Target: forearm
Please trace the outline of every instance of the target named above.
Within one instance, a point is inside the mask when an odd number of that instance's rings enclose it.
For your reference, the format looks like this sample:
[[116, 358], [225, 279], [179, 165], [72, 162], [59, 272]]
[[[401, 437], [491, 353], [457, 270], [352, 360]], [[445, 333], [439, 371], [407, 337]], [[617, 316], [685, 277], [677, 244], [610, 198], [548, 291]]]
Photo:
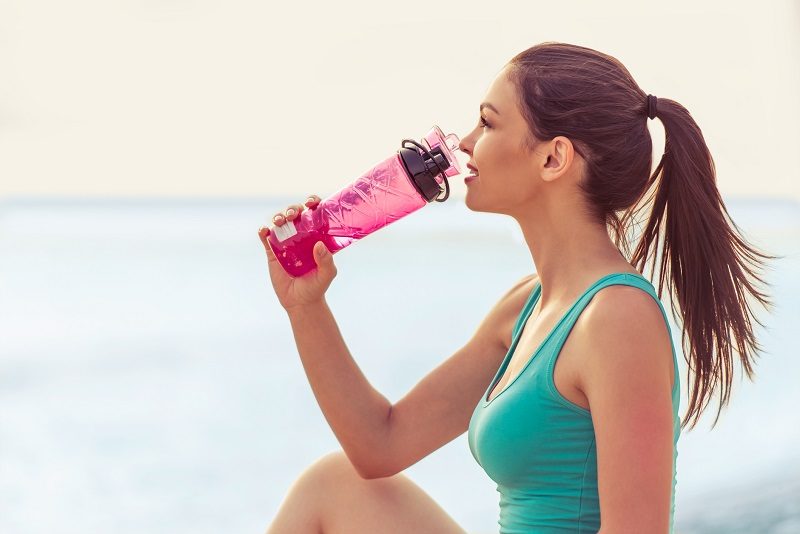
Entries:
[[367, 473], [381, 452], [387, 450], [388, 423], [391, 403], [370, 384], [350, 354], [333, 315], [324, 299], [320, 303], [287, 311], [302, 364], [316, 399], [327, 421], [345, 452], [357, 469]]

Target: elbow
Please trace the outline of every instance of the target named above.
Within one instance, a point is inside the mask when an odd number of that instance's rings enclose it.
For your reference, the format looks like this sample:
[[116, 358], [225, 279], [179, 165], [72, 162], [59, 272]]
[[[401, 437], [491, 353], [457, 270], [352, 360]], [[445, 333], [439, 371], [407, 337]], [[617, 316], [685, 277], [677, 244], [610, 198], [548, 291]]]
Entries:
[[361, 478], [366, 480], [370, 480], [382, 477], [380, 475], [375, 469], [359, 465], [357, 466], [353, 465], [357, 473]]
[[386, 476], [379, 473], [367, 472], [359, 472], [359, 476], [360, 475], [362, 479], [368, 480], [372, 480], [376, 479], [385, 478]]
[[404, 469], [399, 467], [391, 446], [389, 417], [391, 417], [391, 409], [386, 421], [387, 422], [385, 431], [381, 434], [380, 438], [375, 440], [369, 449], [372, 453], [368, 459], [356, 466], [356, 470], [363, 479], [370, 479], [387, 478], [393, 476]]
[[361, 477], [368, 480], [391, 477], [399, 472], [397, 470], [386, 466], [377, 465], [369, 466], [362, 466], [364, 465], [356, 467], [356, 470]]

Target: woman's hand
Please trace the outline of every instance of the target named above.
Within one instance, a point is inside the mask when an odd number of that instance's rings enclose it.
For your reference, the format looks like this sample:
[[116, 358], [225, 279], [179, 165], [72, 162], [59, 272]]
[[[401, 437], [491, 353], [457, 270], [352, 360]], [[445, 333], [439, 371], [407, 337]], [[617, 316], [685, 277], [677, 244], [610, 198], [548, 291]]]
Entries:
[[[278, 261], [269, 245], [268, 238], [270, 231], [268, 227], [261, 227], [258, 233], [267, 255], [269, 273], [273, 287], [281, 305], [288, 311], [300, 307], [322, 301], [326, 292], [337, 272], [332, 255], [321, 240], [314, 245], [314, 258], [318, 269], [296, 278], [289, 276]], [[285, 213], [278, 213], [273, 217], [273, 221], [277, 227], [285, 224], [286, 220], [293, 220], [298, 217], [305, 207], [296, 203], [288, 207]], [[320, 200], [318, 196], [310, 195], [304, 206], [313, 209], [318, 207]]]

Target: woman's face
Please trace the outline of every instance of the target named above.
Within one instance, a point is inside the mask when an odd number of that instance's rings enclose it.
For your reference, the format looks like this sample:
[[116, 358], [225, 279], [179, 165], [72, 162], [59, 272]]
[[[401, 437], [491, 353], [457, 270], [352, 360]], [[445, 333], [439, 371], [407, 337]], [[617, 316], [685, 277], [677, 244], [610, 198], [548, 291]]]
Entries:
[[491, 84], [480, 108], [476, 127], [460, 142], [459, 149], [470, 156], [468, 163], [479, 176], [466, 184], [467, 192], [465, 203], [472, 210], [507, 214], [512, 215], [528, 208], [531, 198], [535, 198], [541, 186], [542, 179], [537, 179], [548, 162], [547, 143], [540, 145], [532, 153], [525, 148], [525, 141], [530, 135], [527, 123], [520, 112], [516, 87], [507, 78], [508, 67], [505, 67]]

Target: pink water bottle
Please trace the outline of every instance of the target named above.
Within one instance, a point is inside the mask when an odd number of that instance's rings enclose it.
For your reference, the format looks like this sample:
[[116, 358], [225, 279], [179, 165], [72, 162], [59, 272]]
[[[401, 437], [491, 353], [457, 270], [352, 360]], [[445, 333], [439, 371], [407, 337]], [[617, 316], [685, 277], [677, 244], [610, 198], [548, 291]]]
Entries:
[[377, 164], [354, 182], [321, 202], [316, 208], [303, 210], [299, 217], [280, 226], [270, 227], [268, 242], [277, 259], [290, 276], [297, 277], [317, 268], [313, 256], [313, 245], [322, 240], [330, 252], [334, 254], [358, 240], [400, 219], [433, 201], [444, 202], [449, 196], [449, 183], [446, 178], [462, 173], [461, 167], [453, 153], [460, 144], [456, 134], [444, 135], [438, 126], [434, 126], [420, 143], [404, 138], [397, 153]]

